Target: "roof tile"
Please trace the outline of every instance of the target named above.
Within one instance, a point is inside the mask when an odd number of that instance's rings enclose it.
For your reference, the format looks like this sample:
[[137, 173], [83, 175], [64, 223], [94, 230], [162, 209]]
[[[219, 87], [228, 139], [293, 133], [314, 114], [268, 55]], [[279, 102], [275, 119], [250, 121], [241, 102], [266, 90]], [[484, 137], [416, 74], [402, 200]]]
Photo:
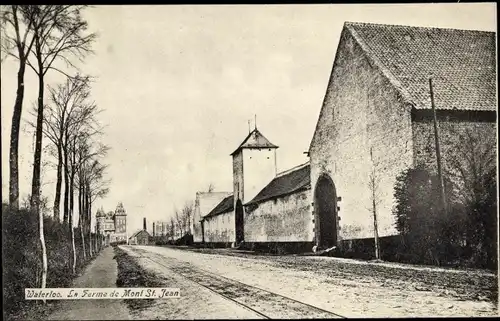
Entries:
[[429, 78], [432, 77], [435, 105], [436, 109], [480, 110], [496, 111], [496, 33], [480, 31], [404, 26], [346, 22], [345, 26], [357, 40], [363, 42], [364, 48], [369, 56], [375, 57], [382, 64], [381, 68], [390, 73], [399, 83], [404, 91], [408, 93], [412, 104], [418, 109], [431, 109], [429, 83]]
[[245, 205], [253, 204], [261, 202], [281, 196], [289, 194], [299, 190], [310, 186], [310, 165], [306, 163], [307, 164], [302, 165], [297, 168], [287, 172], [281, 174], [276, 177], [254, 197], [251, 201], [246, 203]]

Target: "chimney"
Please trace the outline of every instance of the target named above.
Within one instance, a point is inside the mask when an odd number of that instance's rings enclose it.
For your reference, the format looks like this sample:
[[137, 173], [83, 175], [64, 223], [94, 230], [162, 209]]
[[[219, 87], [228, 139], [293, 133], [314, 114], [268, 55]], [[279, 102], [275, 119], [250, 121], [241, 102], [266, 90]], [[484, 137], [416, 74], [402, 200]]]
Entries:
[[143, 218], [143, 229], [146, 230], [147, 230], [146, 219], [147, 218]]
[[155, 222], [153, 222], [153, 238], [155, 235]]

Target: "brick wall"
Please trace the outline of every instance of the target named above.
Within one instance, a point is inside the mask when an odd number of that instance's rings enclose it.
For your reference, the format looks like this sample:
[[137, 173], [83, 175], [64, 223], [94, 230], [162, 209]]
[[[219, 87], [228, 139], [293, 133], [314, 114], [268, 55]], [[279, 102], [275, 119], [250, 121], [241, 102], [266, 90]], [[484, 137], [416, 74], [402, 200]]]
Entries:
[[338, 196], [343, 198], [340, 204], [339, 239], [351, 239], [373, 237], [373, 226], [371, 192], [369, 185], [369, 177], [374, 169], [378, 181], [377, 200], [380, 236], [392, 235], [396, 233], [392, 213], [394, 180], [397, 174], [413, 163], [413, 149], [410, 107], [403, 102], [399, 94], [375, 65], [373, 61], [369, 60], [349, 31], [344, 29], [315, 133], [310, 147], [311, 175], [311, 185], [313, 189], [320, 175], [325, 172], [333, 179]]
[[269, 200], [261, 203], [256, 207], [253, 205], [245, 207], [245, 217], [244, 222], [245, 242], [312, 242], [314, 237], [313, 228], [313, 218], [311, 204], [311, 192], [309, 189], [273, 200]]

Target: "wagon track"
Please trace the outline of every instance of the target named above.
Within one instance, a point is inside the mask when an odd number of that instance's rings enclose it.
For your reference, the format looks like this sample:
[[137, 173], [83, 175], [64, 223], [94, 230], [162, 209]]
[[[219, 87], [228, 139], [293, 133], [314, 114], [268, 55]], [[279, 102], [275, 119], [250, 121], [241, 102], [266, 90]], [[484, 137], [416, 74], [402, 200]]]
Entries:
[[217, 294], [267, 319], [300, 318], [347, 318], [343, 316], [294, 299], [274, 292], [250, 285], [193, 267], [189, 264], [180, 262], [171, 258], [166, 262], [164, 257], [159, 254], [133, 250], [138, 254], [140, 258], [146, 259], [171, 271], [199, 285], [204, 287]]

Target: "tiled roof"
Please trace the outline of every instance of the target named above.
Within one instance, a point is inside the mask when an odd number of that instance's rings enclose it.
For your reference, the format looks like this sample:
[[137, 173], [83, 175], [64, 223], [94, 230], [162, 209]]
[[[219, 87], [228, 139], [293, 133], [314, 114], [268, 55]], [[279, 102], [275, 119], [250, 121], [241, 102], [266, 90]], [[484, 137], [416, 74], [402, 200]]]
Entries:
[[142, 229], [137, 231], [133, 234], [133, 235], [129, 237], [129, 239], [132, 238], [136, 237], [138, 234], [144, 231], [145, 232], [149, 235], [147, 236], [151, 236], [147, 230]]
[[294, 192], [310, 187], [310, 165], [306, 163], [283, 173], [279, 174], [250, 201], [244, 205], [254, 204], [281, 196], [287, 195]]
[[126, 215], [126, 212], [123, 206], [123, 203], [121, 202], [119, 202], [115, 210], [115, 214], [118, 215]]
[[234, 207], [234, 197], [235, 196], [231, 195], [225, 198], [215, 207], [206, 215], [203, 219], [219, 215], [228, 212], [233, 211]]
[[367, 54], [389, 79], [396, 88], [401, 92], [403, 97], [417, 109], [426, 109], [431, 108], [429, 84], [429, 77], [432, 77], [435, 105], [436, 109], [483, 110], [496, 111], [496, 32], [433, 28], [346, 22], [345, 26]]
[[248, 135], [240, 145], [231, 155], [237, 153], [240, 149], [245, 148], [277, 148], [279, 147], [273, 144], [256, 129], [255, 129], [250, 133]]

